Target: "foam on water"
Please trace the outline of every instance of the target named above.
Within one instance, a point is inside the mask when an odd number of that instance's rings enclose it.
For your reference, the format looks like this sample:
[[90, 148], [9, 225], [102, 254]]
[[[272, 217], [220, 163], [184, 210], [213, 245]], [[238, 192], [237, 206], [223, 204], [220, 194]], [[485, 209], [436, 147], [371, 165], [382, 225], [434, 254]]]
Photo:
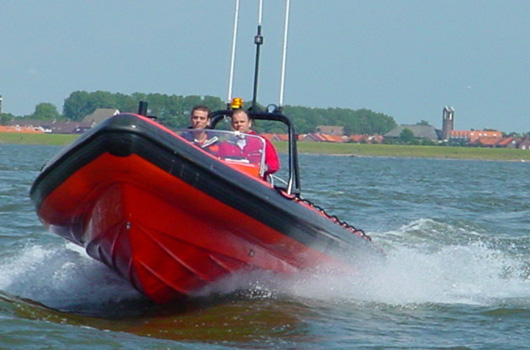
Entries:
[[287, 292], [297, 296], [321, 299], [339, 298], [344, 300], [378, 302], [396, 305], [424, 303], [477, 304], [504, 303], [510, 299], [527, 298], [530, 305], [530, 280], [520, 271], [523, 264], [519, 261], [482, 246], [461, 247], [455, 246], [446, 248], [434, 253], [426, 253], [405, 247], [394, 250], [388, 256], [388, 260], [383, 264], [376, 265], [361, 275], [341, 276], [319, 275], [308, 276], [293, 283], [284, 285]]
[[[374, 264], [359, 274], [348, 276], [332, 276], [328, 274], [307, 276], [284, 286], [289, 294], [310, 298], [327, 299], [334, 298], [383, 303], [395, 305], [427, 303], [487, 305], [520, 302], [530, 305], [530, 268], [528, 264], [528, 254], [513, 254], [511, 250], [499, 245], [497, 240], [485, 240], [477, 232], [471, 231], [464, 232], [460, 229], [426, 219], [422, 219], [405, 226], [398, 231], [378, 234], [373, 240], [385, 240], [386, 261]], [[443, 238], [438, 234], [448, 234]]]
[[141, 296], [124, 281], [117, 276], [105, 266], [87, 256], [82, 249], [70, 243], [66, 243], [64, 246], [46, 247], [38, 245], [31, 245], [21, 250], [19, 255], [0, 261], [0, 289], [12, 295], [22, 298], [39, 302], [49, 307], [61, 309], [67, 309], [75, 305], [105, 303], [137, 298]]
[[[243, 274], [226, 279], [204, 289], [198, 296], [207, 296], [213, 294], [229, 294], [242, 289], [249, 290], [248, 296], [267, 297], [283, 296], [321, 301], [373, 302], [394, 305], [405, 305], [430, 303], [445, 304], [493, 305], [519, 303], [530, 306], [530, 287], [528, 254], [514, 254], [512, 250], [498, 244], [496, 240], [486, 239], [477, 233], [427, 219], [420, 219], [395, 231], [375, 234], [374, 241], [382, 242], [387, 255], [385, 261], [371, 264], [366, 269], [351, 275], [340, 275], [325, 273], [300, 274], [295, 276], [281, 277], [266, 273]], [[57, 247], [28, 246], [17, 255], [9, 259], [0, 261], [0, 289], [10, 294], [40, 302], [51, 307], [65, 309], [72, 305], [105, 303], [142, 298], [136, 291], [102, 264], [88, 257], [80, 247], [68, 243]]]

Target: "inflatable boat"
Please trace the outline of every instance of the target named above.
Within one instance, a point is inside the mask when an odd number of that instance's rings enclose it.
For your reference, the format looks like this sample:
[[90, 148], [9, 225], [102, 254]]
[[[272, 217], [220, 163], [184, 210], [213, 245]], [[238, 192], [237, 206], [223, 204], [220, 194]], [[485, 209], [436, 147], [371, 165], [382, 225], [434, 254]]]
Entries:
[[[295, 133], [289, 119], [281, 113], [273, 111], [249, 113], [254, 120], [278, 121], [286, 125], [289, 141], [283, 179], [273, 176], [264, 177], [264, 159], [234, 159], [217, 155], [190, 142], [185, 134], [190, 130], [174, 131], [144, 115], [129, 113], [118, 114], [97, 125], [64, 149], [43, 168], [31, 187], [30, 194], [40, 220], [52, 232], [85, 248], [89, 256], [107, 265], [154, 302], [163, 303], [192, 297], [211, 284], [236, 273], [259, 270], [292, 275], [304, 271], [323, 268], [339, 271], [356, 271], [360, 262], [380, 254], [367, 235], [303, 199], [301, 195]], [[228, 130], [211, 129], [207, 132], [220, 145], [242, 135]], [[230, 117], [233, 111], [229, 109], [213, 113], [212, 126]], [[254, 135], [264, 146], [263, 138]]]

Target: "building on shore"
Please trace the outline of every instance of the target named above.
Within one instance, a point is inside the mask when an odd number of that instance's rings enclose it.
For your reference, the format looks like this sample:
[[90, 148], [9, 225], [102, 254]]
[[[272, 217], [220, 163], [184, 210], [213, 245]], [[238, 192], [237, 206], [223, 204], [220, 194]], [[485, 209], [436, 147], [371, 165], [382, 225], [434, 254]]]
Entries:
[[395, 128], [389, 132], [383, 135], [385, 139], [399, 139], [402, 132], [406, 129], [410, 130], [413, 134], [416, 139], [425, 140], [436, 141], [440, 140], [441, 131], [430, 125], [408, 125], [404, 124], [399, 126]]
[[455, 111], [453, 107], [446, 106], [443, 108], [442, 115], [442, 127], [441, 140], [446, 142], [449, 141], [450, 137], [451, 137], [451, 133], [454, 129], [454, 113]]

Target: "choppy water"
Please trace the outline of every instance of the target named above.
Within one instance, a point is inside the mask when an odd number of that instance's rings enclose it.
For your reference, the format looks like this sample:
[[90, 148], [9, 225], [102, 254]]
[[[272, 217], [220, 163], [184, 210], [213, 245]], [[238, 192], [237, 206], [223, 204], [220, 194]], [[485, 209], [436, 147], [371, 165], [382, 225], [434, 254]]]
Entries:
[[[521, 349], [530, 347], [530, 225], [530, 163], [344, 157], [301, 155], [302, 183], [305, 197], [368, 233], [387, 252], [387, 262], [373, 266], [360, 275], [347, 277], [301, 275], [291, 279], [281, 279], [266, 275], [246, 277], [237, 281], [251, 286], [251, 293], [229, 294], [217, 300], [200, 300], [195, 305], [154, 307], [102, 265], [88, 258], [79, 249], [46, 231], [39, 223], [28, 197], [29, 188], [40, 167], [61, 148], [55, 147], [0, 145], [0, 349], [252, 349], [256, 348], [297, 349]], [[230, 291], [235, 282], [227, 281], [218, 289]]]

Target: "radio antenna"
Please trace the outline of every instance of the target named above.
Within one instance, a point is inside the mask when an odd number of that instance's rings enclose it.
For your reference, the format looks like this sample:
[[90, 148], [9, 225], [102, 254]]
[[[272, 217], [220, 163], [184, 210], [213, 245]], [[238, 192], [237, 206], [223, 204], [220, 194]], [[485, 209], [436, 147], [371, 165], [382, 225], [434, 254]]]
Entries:
[[254, 39], [254, 43], [256, 44], [256, 55], [255, 64], [254, 81], [253, 98], [252, 105], [251, 109], [254, 110], [256, 108], [257, 100], [258, 76], [259, 70], [260, 46], [263, 44], [262, 27], [262, 20], [263, 0], [259, 0], [258, 17], [258, 21], [257, 34]]
[[233, 29], [233, 35], [232, 46], [231, 59], [229, 77], [228, 93], [227, 100], [227, 104], [230, 108], [230, 102], [233, 96], [232, 95], [233, 81], [234, 73], [235, 59], [236, 49], [237, 33], [239, 14], [239, 6], [240, 0], [235, 0], [235, 9]]
[[282, 58], [282, 62], [280, 82], [279, 109], [280, 113], [283, 106], [284, 91], [285, 79], [286, 64], [287, 48], [288, 28], [289, 24], [290, 0], [286, 0], [285, 20], [284, 27], [283, 49]]

